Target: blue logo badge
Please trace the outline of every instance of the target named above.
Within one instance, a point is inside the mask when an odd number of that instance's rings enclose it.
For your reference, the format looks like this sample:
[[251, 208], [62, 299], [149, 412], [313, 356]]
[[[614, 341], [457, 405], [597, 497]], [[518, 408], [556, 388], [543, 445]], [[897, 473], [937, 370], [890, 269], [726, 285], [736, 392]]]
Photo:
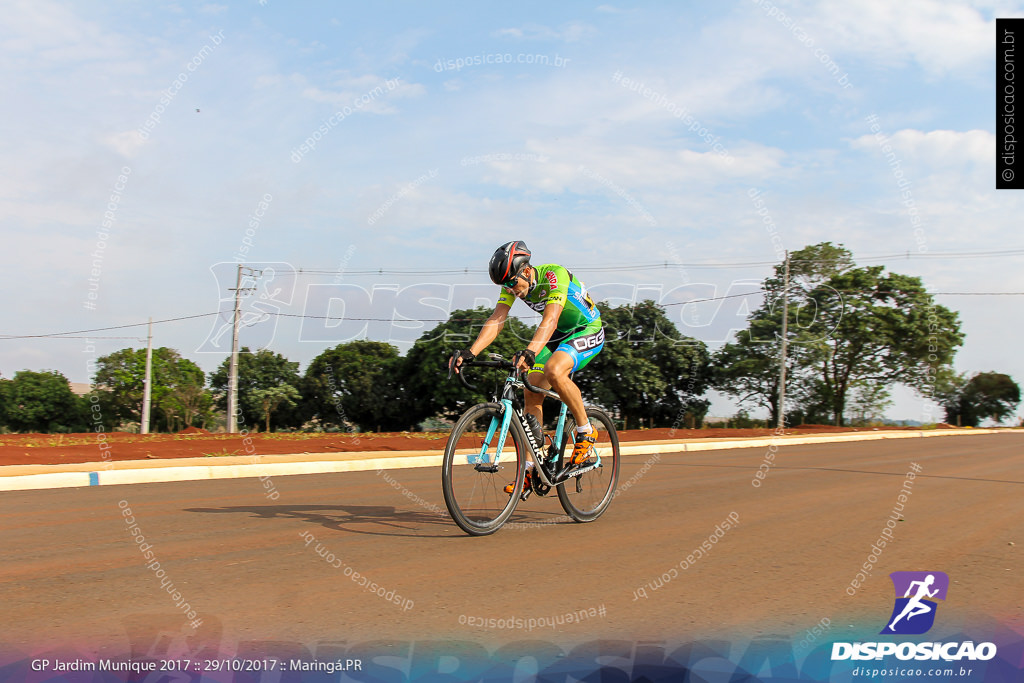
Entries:
[[949, 583], [948, 574], [937, 571], [903, 571], [890, 574], [895, 589], [895, 605], [887, 625], [879, 634], [891, 634], [914, 635], [924, 634], [932, 628], [936, 616], [937, 604], [936, 600], [946, 600]]

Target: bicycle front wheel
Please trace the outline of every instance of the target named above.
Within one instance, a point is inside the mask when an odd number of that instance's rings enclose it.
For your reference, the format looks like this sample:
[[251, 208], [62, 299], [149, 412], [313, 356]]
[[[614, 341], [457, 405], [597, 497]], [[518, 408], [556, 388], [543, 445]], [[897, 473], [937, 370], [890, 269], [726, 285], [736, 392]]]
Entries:
[[[502, 405], [495, 403], [478, 404], [469, 409], [454, 426], [447, 443], [442, 468], [442, 483], [445, 502], [452, 519], [468, 534], [476, 536], [488, 535], [500, 529], [515, 510], [524, 481], [527, 449], [525, 435], [514, 416], [510, 423], [509, 433], [498, 461], [494, 462], [502, 418]], [[513, 483], [516, 494], [506, 493], [504, 488]], [[488, 447], [481, 458], [481, 451], [484, 443]]]
[[[594, 446], [595, 451], [600, 457], [600, 466], [573, 478], [557, 486], [557, 495], [566, 513], [577, 522], [589, 522], [598, 518], [608, 507], [612, 499], [619, 475], [620, 455], [618, 436], [611, 418], [604, 412], [595, 408], [588, 408], [586, 412], [590, 422], [597, 430], [597, 441]], [[572, 450], [571, 436], [575, 433], [575, 421], [569, 416], [566, 423], [561, 449], [564, 459], [566, 449]]]

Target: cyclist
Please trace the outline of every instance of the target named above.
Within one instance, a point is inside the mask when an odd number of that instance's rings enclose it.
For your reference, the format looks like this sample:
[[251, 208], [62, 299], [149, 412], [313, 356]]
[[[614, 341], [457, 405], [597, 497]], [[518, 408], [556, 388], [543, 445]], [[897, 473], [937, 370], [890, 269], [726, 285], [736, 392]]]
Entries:
[[[469, 348], [453, 352], [449, 365], [456, 373], [463, 362], [471, 361], [494, 341], [503, 328], [512, 304], [517, 297], [543, 316], [528, 346], [514, 355], [512, 361], [522, 371], [528, 371], [531, 384], [545, 389], [554, 388], [572, 413], [577, 426], [570, 466], [585, 466], [592, 455], [596, 436], [595, 427], [589, 423], [579, 388], [569, 377], [570, 372], [581, 369], [601, 351], [605, 337], [599, 311], [581, 282], [562, 266], [554, 264], [530, 266], [531, 252], [522, 241], [511, 241], [499, 247], [491, 258], [488, 269], [491, 280], [502, 287], [495, 309], [483, 325], [477, 338]], [[543, 423], [542, 404], [544, 396], [527, 390], [525, 394], [525, 411], [535, 416], [539, 425]], [[530, 476], [534, 462], [527, 463], [524, 491], [531, 489]], [[513, 493], [513, 484], [506, 486], [506, 492]]]

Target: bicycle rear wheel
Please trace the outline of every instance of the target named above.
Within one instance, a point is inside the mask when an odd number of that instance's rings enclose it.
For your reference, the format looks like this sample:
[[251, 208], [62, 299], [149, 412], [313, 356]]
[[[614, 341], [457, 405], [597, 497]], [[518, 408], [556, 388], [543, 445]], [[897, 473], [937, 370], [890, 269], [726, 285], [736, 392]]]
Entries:
[[[611, 418], [601, 410], [589, 407], [586, 412], [591, 423], [598, 430], [597, 441], [594, 446], [596, 452], [600, 457], [601, 466], [572, 478], [557, 486], [558, 498], [565, 512], [577, 522], [589, 522], [598, 518], [607, 508], [612, 500], [619, 473], [620, 455], [618, 436]], [[563, 458], [566, 458], [566, 449], [571, 450], [576, 425], [571, 416], [567, 416], [563, 438], [560, 448]]]
[[[514, 415], [510, 423], [509, 434], [498, 462], [493, 463], [502, 419], [502, 405], [495, 403], [473, 405], [458, 421], [453, 428], [446, 446], [442, 469], [442, 483], [445, 502], [452, 519], [468, 534], [476, 536], [488, 535], [498, 530], [514, 512], [524, 482], [527, 448], [525, 434]], [[490, 431], [492, 435], [488, 442], [487, 454], [482, 460], [479, 456], [481, 447]], [[504, 487], [514, 482], [516, 494], [505, 493]]]

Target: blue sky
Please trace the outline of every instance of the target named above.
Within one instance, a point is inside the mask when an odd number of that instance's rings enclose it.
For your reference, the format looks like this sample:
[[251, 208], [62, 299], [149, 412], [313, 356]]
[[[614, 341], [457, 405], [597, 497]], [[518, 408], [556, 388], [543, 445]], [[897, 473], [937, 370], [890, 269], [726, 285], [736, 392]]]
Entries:
[[[9, 2], [0, 31], [0, 72], [7, 104], [0, 113], [0, 155], [7, 173], [0, 189], [0, 223], [9, 255], [4, 334], [23, 335], [105, 327], [227, 310], [236, 255], [266, 272], [245, 310], [369, 317], [441, 317], [450, 308], [494, 301], [482, 269], [497, 244], [523, 238], [542, 262], [560, 262], [575, 270], [595, 292], [620, 300], [749, 292], [771, 267], [693, 266], [776, 261], [776, 246], [748, 194], [758, 188], [784, 249], [830, 240], [847, 246], [859, 261], [918, 276], [935, 292], [1024, 291], [1019, 255], [985, 258], [935, 257], [944, 252], [1020, 249], [1018, 193], [994, 190], [994, 17], [1022, 16], [1022, 3], [861, 0], [834, 2], [543, 3], [488, 4], [463, 2], [162, 4], [63, 2]], [[958, 371], [1002, 371], [1024, 382], [1024, 365], [1010, 340], [1021, 332], [1021, 297], [941, 296], [938, 301], [960, 312], [967, 341], [955, 360]], [[267, 346], [305, 365], [323, 349], [363, 333], [401, 346], [435, 323], [361, 326], [267, 319], [243, 331], [242, 343]], [[138, 341], [97, 337], [145, 335], [138, 330], [97, 333], [93, 339], [0, 339], [0, 374], [8, 378], [21, 369], [57, 369], [78, 383], [90, 380], [85, 361]], [[219, 323], [210, 317], [156, 325], [154, 344], [176, 348], [209, 372], [224, 359], [223, 348], [209, 341]], [[716, 347], [744, 322], [742, 303], [730, 300], [669, 309], [682, 331]], [[891, 417], [920, 419], [924, 404], [909, 391], [900, 391]], [[870, 126], [869, 115], [900, 161], [902, 188]], [[662, 270], [607, 271], [604, 266], [668, 262]], [[908, 188], [921, 221], [917, 235], [900, 191]], [[443, 271], [425, 275], [356, 273], [379, 268]], [[931, 256], [879, 261], [873, 257], [907, 251]], [[718, 399], [712, 412], [728, 415], [736, 408]]]

